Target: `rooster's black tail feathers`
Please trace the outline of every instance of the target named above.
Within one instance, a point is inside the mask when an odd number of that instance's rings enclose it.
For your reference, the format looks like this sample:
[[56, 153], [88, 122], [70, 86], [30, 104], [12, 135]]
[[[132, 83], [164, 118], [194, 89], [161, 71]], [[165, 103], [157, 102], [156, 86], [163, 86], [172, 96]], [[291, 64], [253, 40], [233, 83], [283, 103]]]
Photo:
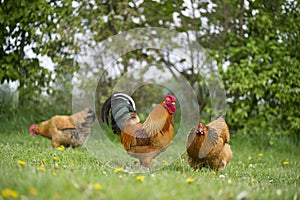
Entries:
[[114, 133], [119, 134], [124, 127], [124, 125], [125, 121], [131, 118], [131, 116], [130, 112], [136, 112], [135, 103], [132, 98], [128, 95], [124, 93], [114, 93], [106, 100], [102, 108], [101, 117], [103, 122], [107, 124], [109, 124], [109, 120], [108, 119], [109, 115], [111, 115], [111, 120], [112, 128]]

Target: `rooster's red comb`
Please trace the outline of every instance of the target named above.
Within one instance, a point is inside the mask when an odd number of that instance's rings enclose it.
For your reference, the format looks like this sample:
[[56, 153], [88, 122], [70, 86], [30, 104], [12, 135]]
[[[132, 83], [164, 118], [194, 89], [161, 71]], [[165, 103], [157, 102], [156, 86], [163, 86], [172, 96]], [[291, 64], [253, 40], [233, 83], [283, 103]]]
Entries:
[[172, 102], [176, 102], [176, 98], [172, 95], [170, 94], [166, 96], [165, 95], [165, 99], [169, 98]]

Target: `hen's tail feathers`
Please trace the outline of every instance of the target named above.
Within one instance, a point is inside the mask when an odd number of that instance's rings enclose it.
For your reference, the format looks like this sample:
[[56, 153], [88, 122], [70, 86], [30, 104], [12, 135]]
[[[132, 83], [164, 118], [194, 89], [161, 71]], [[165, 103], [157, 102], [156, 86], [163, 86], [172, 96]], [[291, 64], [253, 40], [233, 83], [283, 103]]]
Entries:
[[92, 109], [90, 108], [86, 108], [80, 112], [76, 113], [72, 116], [76, 127], [78, 128], [83, 127], [83, 128], [87, 127], [91, 127], [96, 118], [96, 116]]
[[112, 129], [114, 133], [119, 134], [124, 128], [125, 121], [131, 118], [131, 112], [136, 112], [135, 105], [135, 103], [132, 98], [128, 95], [124, 93], [113, 93], [105, 102], [102, 109], [101, 116], [103, 122], [107, 124], [109, 124], [109, 119], [108, 121], [109, 114], [111, 115], [111, 119]]

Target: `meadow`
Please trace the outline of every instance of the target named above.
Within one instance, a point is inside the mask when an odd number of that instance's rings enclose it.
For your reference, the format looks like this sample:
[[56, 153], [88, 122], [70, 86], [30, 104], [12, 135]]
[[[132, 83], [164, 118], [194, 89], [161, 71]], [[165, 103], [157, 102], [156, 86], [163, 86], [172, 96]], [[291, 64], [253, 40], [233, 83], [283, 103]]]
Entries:
[[121, 168], [114, 169], [108, 166], [101, 158], [93, 156], [86, 147], [76, 148], [51, 148], [50, 140], [40, 137], [32, 137], [28, 131], [29, 126], [32, 121], [31, 113], [24, 113], [24, 117], [17, 117], [1, 121], [0, 132], [0, 188], [1, 194], [0, 199], [145, 199], [256, 199], [300, 199], [300, 174], [299, 143], [296, 138], [284, 137], [277, 138], [272, 146], [262, 134], [249, 136], [233, 132], [231, 138], [231, 144], [233, 152], [233, 157], [227, 168], [222, 171], [214, 171], [207, 169], [196, 171], [190, 168], [186, 161], [186, 156], [184, 152], [172, 163], [164, 163], [165, 167], [157, 171], [151, 171], [147, 173], [127, 173]]

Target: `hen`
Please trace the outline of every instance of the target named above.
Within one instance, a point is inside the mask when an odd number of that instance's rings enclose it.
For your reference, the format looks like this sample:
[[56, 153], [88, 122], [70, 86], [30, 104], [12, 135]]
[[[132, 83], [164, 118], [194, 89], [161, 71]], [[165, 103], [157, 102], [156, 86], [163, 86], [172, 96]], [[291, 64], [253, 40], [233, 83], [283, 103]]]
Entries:
[[70, 116], [60, 116], [58, 115], [53, 117], [47, 121], [42, 122], [39, 124], [32, 124], [30, 127], [30, 133], [32, 136], [36, 136], [40, 135], [47, 138], [52, 140], [51, 143], [52, 146], [55, 147], [62, 145], [66, 147], [78, 147], [83, 145], [90, 134], [92, 125], [95, 120], [95, 115], [91, 108], [85, 108], [85, 109], [77, 113]]
[[214, 121], [213, 121], [206, 125], [201, 123], [196, 127], [192, 128], [188, 136], [186, 145], [187, 151], [188, 164], [195, 169], [200, 169], [203, 167], [207, 167], [213, 169], [224, 169], [228, 164], [232, 156], [232, 152], [229, 143], [230, 139], [230, 135], [228, 127], [224, 119], [220, 118]]
[[120, 140], [124, 148], [130, 156], [139, 159], [141, 166], [145, 166], [148, 170], [150, 169], [151, 161], [168, 147], [174, 136], [174, 128], [173, 115], [176, 110], [175, 101], [176, 103], [176, 98], [168, 94], [162, 102], [154, 107], [152, 111], [146, 119], [144, 123], [140, 123], [140, 119], [136, 113], [135, 103], [131, 97], [123, 93], [115, 93], [106, 100], [102, 109], [102, 121], [109, 125], [108, 117], [111, 116], [112, 131], [120, 136]]

